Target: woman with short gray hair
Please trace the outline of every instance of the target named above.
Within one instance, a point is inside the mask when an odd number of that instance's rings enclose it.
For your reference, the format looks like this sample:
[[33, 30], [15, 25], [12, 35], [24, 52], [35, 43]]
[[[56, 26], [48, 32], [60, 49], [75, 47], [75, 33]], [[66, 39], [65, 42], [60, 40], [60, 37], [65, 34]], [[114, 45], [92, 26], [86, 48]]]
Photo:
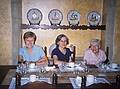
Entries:
[[90, 42], [90, 46], [89, 47], [85, 52], [84, 56], [84, 60], [85, 60], [87, 64], [92, 65], [96, 65], [100, 63], [102, 63], [106, 60], [106, 56], [105, 52], [101, 49], [100, 44], [100, 40], [98, 39], [92, 39]]

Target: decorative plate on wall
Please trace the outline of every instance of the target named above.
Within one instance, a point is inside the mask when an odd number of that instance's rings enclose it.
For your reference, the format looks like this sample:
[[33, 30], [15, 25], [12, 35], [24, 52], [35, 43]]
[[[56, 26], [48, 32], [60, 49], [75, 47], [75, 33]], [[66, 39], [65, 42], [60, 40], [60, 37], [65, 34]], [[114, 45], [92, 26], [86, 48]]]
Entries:
[[69, 25], [74, 25], [74, 26], [79, 24], [80, 18], [80, 13], [78, 11], [74, 10], [70, 10], [67, 15], [67, 19], [69, 23]]
[[41, 21], [43, 16], [40, 10], [35, 8], [31, 9], [27, 12], [27, 18], [31, 26], [32, 25], [39, 25]]
[[60, 25], [62, 20], [63, 20], [63, 15], [61, 11], [57, 9], [54, 9], [50, 11], [48, 15], [48, 18], [52, 26], [53, 25]]
[[93, 11], [89, 13], [88, 12], [87, 18], [89, 25], [94, 26], [99, 25], [99, 24], [101, 20], [101, 16], [98, 12], [94, 11]]

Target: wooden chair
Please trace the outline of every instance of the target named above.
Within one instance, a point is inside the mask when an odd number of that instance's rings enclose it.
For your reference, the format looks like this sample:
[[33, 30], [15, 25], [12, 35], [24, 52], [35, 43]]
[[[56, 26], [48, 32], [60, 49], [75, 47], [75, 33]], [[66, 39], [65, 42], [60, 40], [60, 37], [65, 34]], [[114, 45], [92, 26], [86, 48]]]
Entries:
[[72, 62], [75, 62], [76, 52], [76, 46], [73, 46], [73, 53]]
[[49, 48], [49, 55], [51, 55], [51, 54], [54, 48], [55, 49], [56, 48], [56, 44], [52, 44]]
[[45, 45], [44, 50], [46, 57], [47, 55], [47, 47]]
[[105, 51], [106, 57], [106, 59], [104, 63], [107, 63], [105, 64], [109, 63], [110, 59], [109, 61], [109, 47], [106, 47], [106, 53]]
[[[54, 44], [50, 45], [49, 50], [49, 52], [50, 58], [52, 53], [52, 51], [56, 48], [56, 44], [52, 43]], [[52, 60], [51, 61], [50, 65], [54, 65], [54, 60], [51, 58]]]
[[44, 50], [45, 54], [45, 55], [47, 58], [48, 66], [50, 64], [50, 60], [48, 58], [47, 51], [47, 47], [45, 46], [43, 50]]

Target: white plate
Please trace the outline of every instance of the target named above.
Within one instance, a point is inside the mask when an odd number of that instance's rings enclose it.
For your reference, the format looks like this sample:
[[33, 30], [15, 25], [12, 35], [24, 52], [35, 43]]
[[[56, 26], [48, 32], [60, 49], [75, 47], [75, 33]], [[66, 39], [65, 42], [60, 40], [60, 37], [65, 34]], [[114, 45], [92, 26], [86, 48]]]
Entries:
[[52, 26], [53, 25], [60, 25], [60, 24], [63, 19], [63, 15], [61, 11], [57, 9], [54, 9], [50, 11], [48, 15], [48, 18]]
[[78, 25], [80, 20], [80, 13], [78, 11], [74, 10], [70, 10], [67, 15], [67, 19], [69, 23], [69, 25]]
[[43, 16], [40, 10], [36, 8], [34, 8], [30, 9], [27, 13], [27, 18], [31, 26], [32, 25], [39, 25], [41, 21]]
[[94, 26], [99, 25], [99, 24], [101, 20], [101, 16], [98, 12], [94, 11], [93, 11], [89, 13], [88, 12], [87, 18], [89, 25]]

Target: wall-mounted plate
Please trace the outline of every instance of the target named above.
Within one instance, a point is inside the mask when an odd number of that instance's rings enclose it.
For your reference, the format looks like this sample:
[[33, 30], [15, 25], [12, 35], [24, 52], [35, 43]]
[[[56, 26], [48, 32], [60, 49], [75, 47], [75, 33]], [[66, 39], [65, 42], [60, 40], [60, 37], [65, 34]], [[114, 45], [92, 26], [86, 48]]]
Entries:
[[99, 25], [99, 24], [101, 20], [101, 16], [98, 12], [94, 11], [93, 11], [89, 13], [88, 12], [87, 18], [89, 25], [94, 26]]
[[27, 12], [27, 18], [31, 26], [32, 25], [39, 25], [41, 21], [43, 16], [40, 10], [35, 8], [31, 9]]
[[74, 10], [70, 10], [67, 15], [67, 19], [69, 23], [69, 25], [74, 25], [74, 26], [79, 24], [80, 18], [80, 13], [78, 11]]
[[54, 9], [50, 11], [48, 15], [48, 18], [52, 26], [53, 25], [60, 25], [62, 20], [63, 20], [63, 15], [61, 11], [57, 9]]

